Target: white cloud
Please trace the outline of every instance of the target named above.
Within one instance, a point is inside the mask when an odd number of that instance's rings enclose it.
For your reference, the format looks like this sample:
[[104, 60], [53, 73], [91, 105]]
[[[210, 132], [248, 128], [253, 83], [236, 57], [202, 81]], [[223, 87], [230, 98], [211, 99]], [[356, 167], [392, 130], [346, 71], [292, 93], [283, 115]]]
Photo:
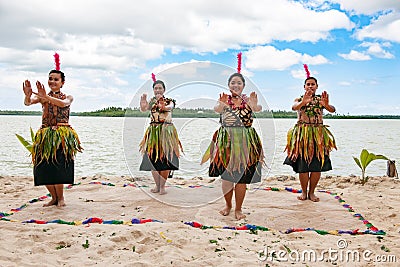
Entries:
[[388, 114], [397, 115], [399, 110], [400, 110], [399, 106], [396, 104], [388, 104], [373, 103], [369, 104], [359, 105], [354, 105], [350, 111], [351, 114], [363, 114], [361, 115], [369, 114], [373, 115]]
[[350, 81], [343, 81], [339, 82], [339, 85], [344, 86], [355, 86], [360, 85], [364, 88], [361, 90], [367, 90], [367, 87], [370, 86], [374, 86], [379, 84], [380, 83], [373, 78], [371, 79], [367, 79], [369, 80], [363, 79], [353, 79]]
[[324, 55], [320, 55], [312, 56], [307, 54], [303, 54], [302, 57], [302, 62], [306, 64], [313, 65], [318, 65], [325, 64], [329, 63], [328, 59], [323, 56]]
[[299, 0], [299, 1], [303, 6], [314, 9], [322, 10], [326, 10], [331, 8], [331, 3], [325, 0]]
[[390, 59], [394, 58], [394, 55], [387, 51], [383, 49], [383, 45], [382, 45], [378, 43], [368, 43], [366, 46], [368, 47], [367, 52], [369, 54], [379, 58], [383, 58]]
[[334, 0], [331, 2], [335, 2], [340, 4], [340, 9], [351, 11], [356, 14], [361, 14], [372, 15], [378, 12], [391, 9], [394, 10], [400, 10], [400, 1], [396, 0], [367, 0], [369, 1], [363, 0]]
[[26, 69], [31, 70], [50, 70], [53, 66], [53, 56], [54, 52], [59, 52], [61, 60], [61, 68], [71, 67], [86, 68], [109, 69], [123, 71], [135, 67], [143, 67], [146, 61], [160, 57], [163, 52], [163, 46], [158, 44], [144, 43], [143, 41], [136, 39], [131, 36], [115, 36], [89, 37], [70, 35], [61, 37], [64, 41], [62, 47], [58, 44], [48, 49], [19, 50], [0, 46], [0, 55], [2, 62], [6, 62], [11, 65], [22, 66]]
[[[304, 68], [299, 69], [291, 70], [291, 74], [293, 78], [304, 80], [306, 78], [306, 74]], [[319, 73], [318, 71], [310, 70], [310, 76], [317, 77]]]
[[324, 64], [329, 63], [327, 59], [321, 55], [312, 56], [306, 54], [302, 54], [290, 49], [279, 50], [272, 46], [260, 46], [253, 48], [246, 52], [244, 54], [246, 58], [245, 63], [247, 68], [255, 70], [284, 70], [288, 68], [293, 65], [301, 63], [314, 64], [312, 65]]
[[291, 70], [291, 73], [292, 77], [299, 79], [303, 79], [307, 76], [305, 76], [305, 72], [304, 69], [294, 69], [296, 70]]
[[357, 31], [355, 35], [358, 40], [363, 40], [367, 38], [381, 39], [400, 43], [400, 13], [390, 13], [379, 17], [368, 25]]
[[348, 87], [352, 85], [352, 83], [347, 81], [342, 81], [338, 83], [340, 86]]
[[345, 59], [350, 60], [359, 61], [363, 61], [370, 60], [371, 58], [369, 55], [364, 52], [360, 52], [353, 50], [352, 50], [347, 54], [339, 53], [338, 55]]
[[373, 56], [379, 58], [391, 59], [395, 58], [393, 54], [385, 50], [384, 48], [390, 48], [391, 44], [387, 42], [381, 43], [363, 42], [365, 43], [360, 44], [360, 47], [364, 47], [368, 49], [367, 50], [360, 52], [361, 51], [352, 50], [347, 54], [337, 54], [347, 60], [361, 61], [370, 60], [372, 55]]
[[[399, 33], [398, 1], [376, 0], [327, 1], [323, 0], [300, 1], [286, 0], [253, 0], [247, 3], [240, 0], [194, 0], [190, 1], [174, 0], [165, 1], [159, 0], [134, 1], [114, 0], [72, 0], [66, 1], [32, 0], [0, 1], [0, 75], [0, 92], [5, 95], [12, 91], [19, 102], [13, 106], [20, 110], [21, 82], [26, 79], [46, 81], [48, 72], [53, 66], [53, 54], [56, 50], [61, 56], [61, 67], [67, 74], [66, 88], [76, 99], [73, 110], [92, 110], [111, 105], [125, 106], [134, 93], [133, 89], [140, 87], [140, 83], [149, 80], [151, 71], [158, 73], [176, 66], [179, 62], [188, 61], [192, 58], [221, 62], [228, 62], [226, 58], [240, 49], [245, 52], [242, 71], [247, 76], [252, 76], [251, 70], [292, 70], [292, 66], [301, 69], [303, 62], [311, 65], [328, 64], [334, 60], [335, 52], [331, 42], [338, 41], [338, 45], [356, 50], [357, 44], [365, 40], [379, 45], [362, 46], [359, 56], [389, 58], [398, 52]], [[374, 17], [370, 25], [358, 30], [354, 30], [355, 24], [349, 19], [367, 21]], [[349, 17], [347, 13], [374, 14], [366, 19]], [[336, 9], [334, 3], [339, 3], [345, 12]], [[348, 41], [353, 29], [356, 40]], [[393, 43], [393, 48], [379, 40], [386, 40]], [[175, 79], [187, 79], [177, 74]], [[185, 75], [190, 75], [192, 70], [186, 70]], [[224, 78], [228, 76], [230, 70], [226, 70]], [[13, 103], [2, 101], [9, 107]], [[168, 63], [153, 67], [161, 62]], [[281, 71], [280, 76], [287, 75]], [[221, 84], [227, 84], [224, 79]]]
[[[198, 53], [205, 52], [220, 52], [229, 49], [239, 49], [241, 45], [250, 44], [263, 44], [275, 40], [289, 41], [296, 40], [315, 42], [329, 37], [329, 31], [336, 29], [351, 30], [352, 24], [346, 15], [336, 10], [316, 11], [308, 9], [296, 2], [284, 0], [251, 1], [251, 5], [242, 6], [242, 1], [220, 0], [217, 5], [214, 1], [195, 0], [186, 2], [178, 0], [165, 1], [149, 0], [139, 4], [120, 0], [109, 1], [103, 0], [94, 1], [90, 0], [85, 1], [71, 0], [61, 6], [54, 3], [49, 4], [44, 0], [33, 1], [22, 0], [12, 2], [8, 1], [1, 4], [2, 9], [7, 11], [6, 15], [0, 17], [0, 28], [3, 46], [14, 47], [9, 44], [21, 41], [15, 49], [38, 49], [39, 45], [46, 49], [57, 48], [66, 50], [84, 48], [91, 48], [93, 52], [102, 51], [113, 52], [112, 45], [124, 44], [128, 46], [135, 45], [134, 41], [141, 42], [145, 47], [149, 44], [161, 44], [175, 51], [188, 50]], [[73, 41], [81, 41], [77, 48], [67, 46]], [[127, 31], [134, 32], [134, 39], [128, 35]], [[104, 47], [93, 46], [99, 42], [103, 43]], [[109, 36], [115, 42], [107, 43]], [[12, 29], [7, 25], [13, 25]], [[145, 52], [145, 48], [139, 50]], [[69, 37], [73, 40], [68, 42]], [[21, 17], [25, 19], [16, 19]]]

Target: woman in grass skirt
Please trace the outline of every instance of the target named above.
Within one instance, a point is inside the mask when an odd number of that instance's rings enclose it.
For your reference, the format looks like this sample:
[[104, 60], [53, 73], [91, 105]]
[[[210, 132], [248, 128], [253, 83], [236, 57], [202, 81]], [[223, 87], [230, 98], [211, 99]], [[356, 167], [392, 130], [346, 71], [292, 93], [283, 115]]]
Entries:
[[47, 203], [43, 206], [50, 206], [55, 205], [59, 207], [65, 206], [63, 190], [63, 184], [74, 184], [74, 160], [77, 152], [83, 151], [76, 131], [69, 125], [70, 106], [73, 100], [73, 96], [64, 94], [61, 89], [65, 82], [65, 75], [59, 68], [59, 56], [55, 53], [56, 65], [56, 69], [50, 71], [48, 81], [50, 91], [47, 95], [44, 85], [38, 81], [36, 82], [37, 92], [33, 92], [30, 81], [26, 80], [23, 84], [23, 90], [25, 95], [24, 104], [28, 106], [34, 104], [41, 104], [43, 112], [42, 117], [42, 125], [34, 137], [31, 153], [34, 167], [34, 186], [45, 185], [51, 196], [51, 201]]
[[316, 94], [318, 87], [317, 79], [310, 76], [307, 65], [304, 65], [307, 75], [304, 85], [305, 92], [303, 96], [295, 99], [292, 109], [298, 113], [298, 120], [295, 126], [288, 131], [286, 148], [287, 154], [284, 164], [290, 165], [296, 173], [299, 173], [299, 177], [302, 190], [302, 194], [297, 199], [302, 200], [309, 199], [314, 202], [318, 202], [319, 198], [315, 194], [315, 190], [321, 176], [321, 172], [325, 172], [332, 169], [330, 157], [329, 156], [331, 151], [336, 148], [335, 140], [327, 125], [323, 125], [323, 108], [330, 112], [335, 112], [335, 107], [329, 103], [329, 94], [324, 90], [320, 96]]
[[260, 139], [256, 131], [252, 126], [253, 120], [253, 112], [261, 111], [262, 107], [258, 103], [257, 93], [253, 92], [248, 97], [242, 93], [245, 85], [245, 80], [240, 71], [241, 52], [238, 57], [238, 72], [231, 75], [228, 80], [228, 85], [231, 95], [222, 93], [217, 104], [213, 109], [220, 114], [220, 120], [221, 126], [214, 134], [210, 145], [202, 158], [202, 164], [210, 159], [209, 174], [210, 177], [214, 177], [221, 176], [222, 182], [222, 190], [225, 200], [225, 206], [219, 213], [224, 216], [228, 216], [232, 208], [232, 198], [235, 193], [235, 216], [238, 220], [246, 217], [242, 212], [242, 205], [246, 194], [247, 184], [260, 182], [262, 166], [264, 159], [262, 144]]
[[165, 187], [166, 180], [172, 173], [172, 171], [179, 169], [179, 161], [180, 151], [182, 148], [176, 129], [172, 122], [172, 111], [175, 106], [175, 100], [164, 96], [165, 90], [165, 86], [164, 82], [160, 80], [156, 80], [154, 74], [152, 74], [153, 82], [153, 88], [154, 96], [148, 102], [146, 93], [141, 96], [140, 107], [142, 112], [150, 110], [151, 118], [150, 126], [146, 130], [144, 137], [139, 146], [143, 157], [142, 162], [140, 166], [140, 170], [145, 171], [151, 171], [156, 186], [150, 191], [153, 193], [166, 194]]

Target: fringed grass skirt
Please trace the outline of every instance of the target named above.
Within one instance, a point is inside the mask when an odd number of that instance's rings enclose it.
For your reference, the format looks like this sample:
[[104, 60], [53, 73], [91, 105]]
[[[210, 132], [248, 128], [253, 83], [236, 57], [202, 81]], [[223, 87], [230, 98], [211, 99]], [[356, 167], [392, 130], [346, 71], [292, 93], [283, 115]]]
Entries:
[[139, 146], [140, 152], [144, 155], [140, 167], [140, 171], [150, 171], [179, 170], [179, 161], [180, 151], [182, 151], [182, 146], [177, 133], [175, 126], [169, 123], [158, 124], [150, 124], [145, 133], [144, 137]]
[[47, 127], [39, 129], [35, 135], [32, 150], [32, 160], [34, 167], [34, 182], [35, 186], [40, 185], [65, 184], [74, 184], [74, 159], [77, 152], [82, 152], [83, 149], [80, 144], [79, 138], [75, 130], [68, 126], [55, 126], [53, 127]]
[[209, 174], [210, 177], [214, 177], [221, 176], [222, 179], [236, 183], [243, 183], [247, 184], [261, 182], [261, 173], [264, 157], [261, 141], [257, 133], [253, 127], [220, 127], [214, 134], [211, 143], [202, 158], [202, 164], [210, 159]]
[[334, 137], [327, 127], [329, 127], [325, 125], [296, 124], [295, 126], [288, 131], [287, 138], [287, 144], [285, 150], [287, 154], [284, 164], [290, 165], [296, 173], [313, 172], [324, 172], [332, 169], [331, 162], [329, 156], [330, 152], [334, 149], [337, 149]]

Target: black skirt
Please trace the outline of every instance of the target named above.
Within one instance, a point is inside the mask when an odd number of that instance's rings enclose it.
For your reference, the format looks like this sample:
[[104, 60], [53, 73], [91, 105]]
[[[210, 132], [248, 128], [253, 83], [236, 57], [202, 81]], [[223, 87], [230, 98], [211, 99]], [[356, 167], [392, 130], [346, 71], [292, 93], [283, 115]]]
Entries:
[[245, 169], [245, 170], [229, 172], [222, 166], [219, 169], [215, 163], [211, 163], [209, 169], [209, 176], [212, 177], [216, 177], [221, 176], [222, 179], [228, 181], [235, 183], [242, 184], [246, 184], [257, 183], [261, 181], [262, 165], [261, 163], [254, 164]]
[[35, 165], [33, 170], [34, 176], [34, 186], [44, 185], [67, 184], [74, 184], [74, 160], [67, 160], [62, 150], [63, 149], [58, 149], [56, 153], [56, 160], [49, 160], [48, 163], [45, 159], [39, 164]]
[[296, 161], [293, 161], [288, 157], [287, 156], [283, 164], [289, 165], [292, 166], [294, 172], [298, 173], [317, 172], [325, 172], [333, 169], [332, 168], [331, 161], [328, 155], [325, 155], [325, 157], [324, 164], [322, 165], [320, 160], [319, 160], [314, 156], [309, 165], [302, 157], [298, 157]]
[[144, 153], [142, 161], [140, 167], [140, 171], [157, 171], [174, 170], [178, 170], [179, 168], [179, 160], [178, 156], [174, 153], [172, 159], [170, 160], [166, 159], [168, 158], [159, 159], [155, 160], [154, 158], [150, 159], [147, 153]]

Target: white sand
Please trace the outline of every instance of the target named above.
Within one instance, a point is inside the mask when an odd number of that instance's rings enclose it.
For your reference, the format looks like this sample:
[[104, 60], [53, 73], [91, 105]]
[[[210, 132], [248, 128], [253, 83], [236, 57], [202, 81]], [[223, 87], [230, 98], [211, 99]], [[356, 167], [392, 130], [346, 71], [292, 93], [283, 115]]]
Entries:
[[[337, 193], [343, 203], [328, 193], [317, 193], [322, 200], [318, 203], [296, 200], [297, 194], [283, 190], [279, 191], [260, 190], [250, 186], [245, 199], [243, 211], [248, 217], [237, 222], [232, 211], [229, 216], [221, 216], [218, 212], [224, 205], [221, 193], [220, 180], [208, 180], [199, 178], [191, 180], [169, 179], [166, 195], [151, 194], [148, 187], [122, 186], [126, 184], [152, 186], [148, 178], [136, 178], [136, 184], [128, 177], [80, 177], [75, 180], [81, 184], [65, 190], [66, 207], [41, 207], [47, 200], [30, 203], [28, 201], [48, 194], [44, 186], [34, 187], [32, 177], [0, 177], [1, 186], [0, 191], [1, 197], [0, 212], [9, 213], [27, 202], [27, 206], [9, 216], [2, 217], [13, 221], [0, 221], [0, 266], [221, 266], [397, 266], [400, 261], [400, 221], [398, 213], [400, 208], [400, 180], [386, 177], [374, 177], [364, 186], [358, 183], [356, 177], [323, 177], [317, 189]], [[294, 261], [289, 258], [288, 250], [292, 258], [307, 250], [314, 250], [320, 258], [323, 251], [336, 250], [339, 254], [332, 254], [331, 259], [345, 252], [358, 252], [362, 259], [347, 263], [339, 257], [334, 264], [329, 261], [328, 252], [321, 261]], [[22, 223], [27, 220], [49, 221], [58, 219], [78, 224], [90, 218], [130, 222], [132, 218], [158, 220], [163, 222], [117, 225], [93, 223], [78, 225]], [[258, 188], [300, 188], [298, 179], [283, 176], [267, 178]], [[334, 230], [368, 230], [363, 222], [353, 215], [359, 213], [374, 226], [387, 233], [382, 236], [367, 234], [363, 235], [335, 234]], [[260, 253], [263, 249], [287, 252], [281, 257], [290, 260], [279, 262], [272, 258], [264, 259]], [[243, 224], [267, 227], [269, 231], [232, 230], [220, 228], [224, 226], [239, 226]], [[372, 252], [366, 256], [373, 261], [375, 257], [397, 257], [397, 264], [368, 262], [361, 255], [368, 250]], [[303, 229], [308, 227], [331, 232], [325, 236], [313, 231], [285, 233], [290, 228]], [[210, 229], [198, 229], [185, 224], [192, 221], [216, 228]], [[341, 238], [348, 243], [346, 248], [340, 250], [336, 244]], [[355, 211], [350, 213], [342, 204], [349, 204]], [[96, 184], [90, 182], [110, 183], [116, 186]]]

